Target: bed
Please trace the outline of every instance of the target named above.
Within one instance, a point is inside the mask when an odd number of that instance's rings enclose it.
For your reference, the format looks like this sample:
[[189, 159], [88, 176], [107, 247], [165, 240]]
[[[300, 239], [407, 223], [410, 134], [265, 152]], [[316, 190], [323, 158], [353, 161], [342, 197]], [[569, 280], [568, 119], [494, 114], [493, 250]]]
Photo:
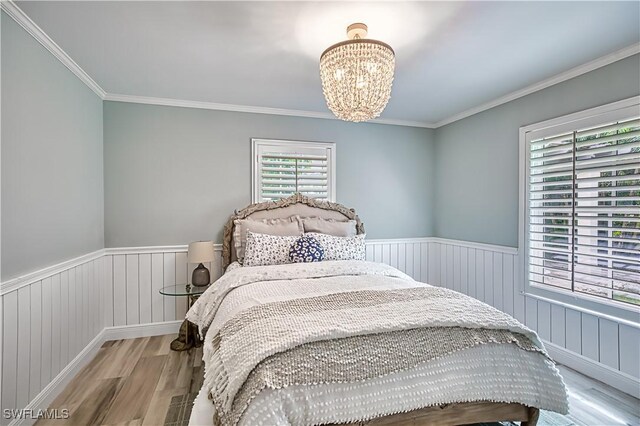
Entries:
[[298, 194], [275, 202], [257, 203], [235, 212], [224, 228], [223, 259], [224, 274], [190, 309], [186, 318], [197, 325], [204, 337], [205, 381], [192, 410], [190, 425], [362, 424], [450, 425], [517, 420], [528, 426], [536, 425], [540, 408], [565, 414], [568, 410], [566, 389], [558, 370], [535, 333], [501, 311], [460, 293], [415, 281], [395, 268], [359, 259], [263, 266], [241, 266], [237, 261], [235, 224], [241, 219], [266, 220], [294, 217], [316, 217], [331, 221], [354, 222], [357, 235], [364, 237], [364, 225], [354, 210], [335, 203], [319, 201]]

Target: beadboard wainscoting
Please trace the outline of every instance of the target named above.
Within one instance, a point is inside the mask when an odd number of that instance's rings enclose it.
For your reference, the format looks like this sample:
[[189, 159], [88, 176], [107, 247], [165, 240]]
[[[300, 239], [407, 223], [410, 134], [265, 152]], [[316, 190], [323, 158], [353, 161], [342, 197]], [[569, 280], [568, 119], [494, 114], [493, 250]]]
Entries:
[[[188, 283], [192, 272], [197, 265], [187, 263], [187, 246], [169, 246], [167, 247], [153, 247], [105, 249], [105, 298], [104, 323], [106, 327], [115, 327], [173, 321], [184, 318], [187, 308], [187, 301], [185, 297], [174, 297], [162, 296], [158, 291], [165, 286]], [[431, 244], [427, 239], [405, 239], [403, 240], [372, 240], [367, 242], [367, 260], [386, 263], [396, 267], [419, 281], [429, 282], [428, 251]], [[222, 273], [221, 245], [216, 245], [217, 259], [211, 264], [204, 264], [210, 269], [212, 282], [216, 280]]]
[[[1, 284], [0, 301], [3, 305], [2, 356], [2, 409], [44, 409], [84, 365], [91, 360], [104, 341], [176, 332], [187, 309], [186, 297], [163, 296], [158, 292], [162, 287], [188, 282], [195, 265], [187, 263], [187, 245], [179, 246], [123, 248], [110, 248], [86, 255]], [[426, 238], [391, 240], [372, 240], [367, 242], [367, 259], [390, 264], [400, 269], [417, 280], [428, 281], [433, 270], [428, 263], [428, 253], [434, 244]], [[212, 282], [222, 274], [221, 245], [216, 245], [216, 251], [219, 255], [214, 262], [205, 265], [211, 270]], [[14, 419], [10, 424], [33, 424], [33, 419]], [[10, 423], [2, 416], [2, 424]]]
[[[187, 246], [171, 246], [167, 247], [151, 247], [116, 249], [105, 249], [105, 258], [106, 302], [104, 316], [104, 321], [107, 327], [118, 327], [183, 320], [187, 310], [187, 297], [162, 296], [159, 291], [162, 287], [189, 283], [191, 275], [197, 265], [187, 263]], [[214, 262], [205, 264], [211, 272], [211, 280], [215, 281], [222, 273], [222, 266], [221, 246], [215, 246], [218, 256]]]
[[604, 382], [638, 398], [640, 394], [640, 324], [613, 318], [590, 311], [523, 293], [525, 277], [521, 271], [521, 260], [515, 248], [433, 238], [433, 242], [438, 244], [429, 252], [429, 263], [439, 265], [438, 271], [429, 275], [429, 283], [448, 288], [470, 295], [511, 315], [537, 332], [554, 359], [586, 375]]
[[66, 383], [63, 379], [72, 375], [77, 359], [90, 358], [96, 337], [102, 333], [105, 325], [103, 319], [105, 278], [104, 269], [104, 252], [101, 250], [4, 283], [0, 287], [2, 310], [2, 380], [1, 389], [2, 425], [10, 422], [5, 417], [5, 409], [22, 409], [35, 401], [39, 406], [51, 402], [43, 399], [53, 387], [63, 388]]
[[[84, 364], [92, 358], [104, 341], [176, 332], [187, 309], [187, 298], [162, 296], [159, 291], [162, 287], [187, 282], [195, 265], [187, 263], [187, 245], [179, 246], [106, 249], [2, 284], [1, 301], [3, 305], [2, 409], [29, 408], [44, 409]], [[392, 239], [367, 241], [367, 260], [390, 264], [418, 280], [468, 294], [512, 315], [538, 332], [554, 358], [571, 367], [638, 397], [639, 381], [640, 330], [636, 324], [616, 321], [604, 316], [522, 294], [523, 282], [517, 250], [513, 248], [435, 238]], [[221, 275], [221, 248], [218, 244], [215, 249], [219, 255], [209, 266], [213, 281]], [[33, 420], [23, 420], [11, 424], [32, 424]]]
[[414, 239], [380, 240], [368, 240], [366, 246], [366, 260], [383, 263], [393, 266], [410, 276], [417, 281], [426, 282], [432, 282], [436, 277], [438, 265], [429, 263], [430, 258], [429, 253], [437, 249], [437, 244], [432, 242], [432, 238], [416, 238]]

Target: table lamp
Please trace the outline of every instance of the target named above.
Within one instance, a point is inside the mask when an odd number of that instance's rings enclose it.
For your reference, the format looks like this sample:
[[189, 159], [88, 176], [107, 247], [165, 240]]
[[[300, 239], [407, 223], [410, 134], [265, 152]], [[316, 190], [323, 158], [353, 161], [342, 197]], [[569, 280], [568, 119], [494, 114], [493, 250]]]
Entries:
[[214, 260], [214, 246], [212, 241], [191, 242], [188, 247], [188, 263], [197, 263], [199, 264], [194, 270], [192, 274], [192, 285], [197, 286], [205, 286], [210, 284], [210, 274], [208, 269], [202, 263], [211, 262]]

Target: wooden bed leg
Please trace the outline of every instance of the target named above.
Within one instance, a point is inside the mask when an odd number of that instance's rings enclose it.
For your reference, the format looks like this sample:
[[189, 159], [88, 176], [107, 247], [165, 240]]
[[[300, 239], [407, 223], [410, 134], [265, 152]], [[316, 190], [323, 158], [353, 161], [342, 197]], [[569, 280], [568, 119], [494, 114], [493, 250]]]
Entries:
[[537, 408], [529, 407], [528, 412], [528, 420], [525, 422], [521, 422], [521, 426], [536, 426], [539, 418], [539, 409]]

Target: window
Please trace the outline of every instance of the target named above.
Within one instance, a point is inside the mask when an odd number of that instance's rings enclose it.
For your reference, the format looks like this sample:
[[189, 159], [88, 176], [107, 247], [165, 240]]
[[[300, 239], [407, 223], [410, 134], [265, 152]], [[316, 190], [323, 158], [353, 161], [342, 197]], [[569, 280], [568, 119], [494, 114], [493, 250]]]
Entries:
[[335, 155], [336, 149], [334, 143], [307, 142], [253, 139], [252, 144], [253, 171], [252, 182], [253, 202], [268, 201], [288, 197], [298, 192], [313, 198], [335, 201]]
[[608, 302], [614, 301], [629, 305], [640, 305], [640, 111], [637, 98], [583, 113], [525, 128], [524, 133], [526, 166], [526, 227], [527, 257], [525, 268], [530, 286], [570, 292], [579, 297], [595, 297]]

